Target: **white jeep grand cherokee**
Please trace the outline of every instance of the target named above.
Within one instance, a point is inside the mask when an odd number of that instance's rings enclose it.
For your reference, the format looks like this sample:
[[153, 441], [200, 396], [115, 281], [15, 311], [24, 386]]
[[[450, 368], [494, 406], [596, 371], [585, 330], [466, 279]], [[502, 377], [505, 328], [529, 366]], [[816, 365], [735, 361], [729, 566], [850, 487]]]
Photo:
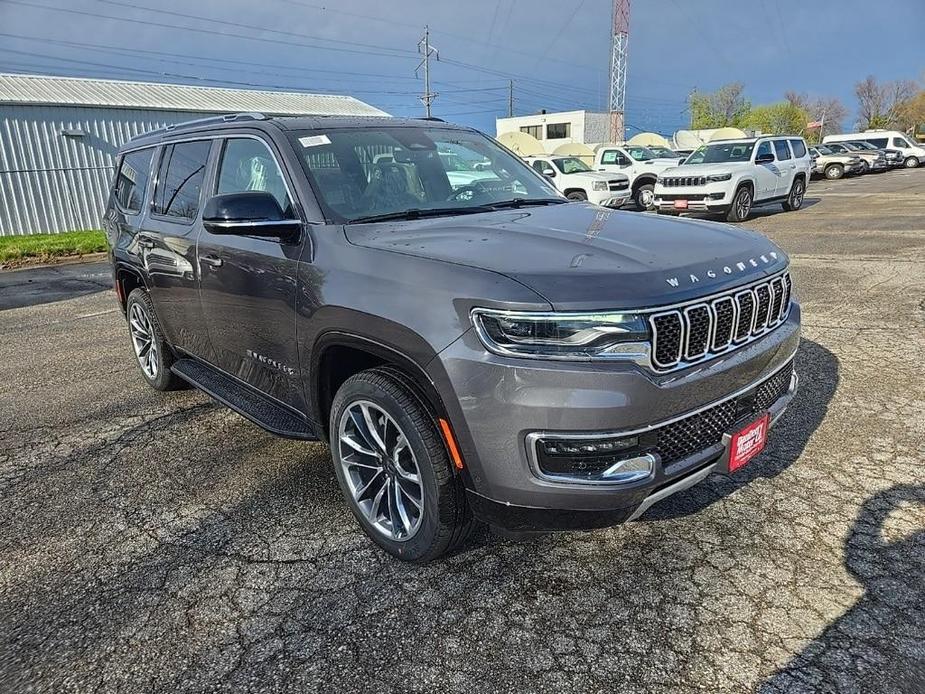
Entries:
[[665, 170], [659, 175], [655, 188], [655, 204], [660, 214], [678, 214], [686, 212], [703, 212], [724, 214], [727, 220], [735, 222], [744, 220], [754, 206], [780, 202], [787, 211], [799, 209], [802, 205], [806, 187], [811, 175], [813, 164], [803, 137], [768, 137], [718, 141], [705, 144], [693, 152], [682, 165]]
[[593, 171], [587, 164], [577, 157], [567, 156], [539, 156], [537, 157], [525, 157], [525, 161], [538, 172], [548, 178], [561, 193], [571, 200], [582, 201], [586, 200], [592, 203], [606, 207], [619, 208], [627, 202], [630, 196], [629, 177], [621, 173], [605, 173]]

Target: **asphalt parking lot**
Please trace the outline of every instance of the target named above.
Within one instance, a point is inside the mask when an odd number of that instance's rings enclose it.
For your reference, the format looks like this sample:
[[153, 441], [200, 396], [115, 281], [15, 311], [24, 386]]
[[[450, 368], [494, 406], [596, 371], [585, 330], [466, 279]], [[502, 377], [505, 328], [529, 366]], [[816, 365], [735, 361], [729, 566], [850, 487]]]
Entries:
[[792, 255], [796, 293], [804, 308], [804, 339], [797, 361], [802, 387], [765, 453], [733, 477], [717, 476], [653, 508], [638, 522], [609, 530], [512, 540], [482, 530], [455, 556], [422, 568], [391, 560], [363, 536], [341, 499], [326, 447], [276, 439], [195, 391], [158, 394], [142, 383], [102, 263], [0, 273], [0, 686], [3, 692], [400, 691], [497, 692], [874, 692], [925, 692], [925, 168], [812, 185], [800, 212], [759, 211], [745, 224], [769, 235]]

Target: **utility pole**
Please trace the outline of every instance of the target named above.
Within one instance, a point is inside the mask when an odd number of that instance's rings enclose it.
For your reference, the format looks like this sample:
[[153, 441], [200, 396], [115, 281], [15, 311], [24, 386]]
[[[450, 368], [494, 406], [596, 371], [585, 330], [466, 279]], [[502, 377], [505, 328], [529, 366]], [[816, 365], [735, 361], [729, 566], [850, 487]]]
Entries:
[[422, 61], [415, 70], [415, 76], [417, 76], [419, 71], [423, 66], [424, 82], [424, 92], [420, 99], [424, 105], [427, 119], [432, 117], [431, 104], [438, 95], [437, 93], [431, 92], [430, 83], [430, 57], [433, 55], [439, 62], [439, 52], [429, 42], [429, 28], [426, 24], [424, 35], [418, 44], [418, 52], [423, 55]]
[[513, 81], [512, 78], [509, 82], [508, 108], [508, 118], [513, 117], [513, 106], [514, 102], [513, 91]]

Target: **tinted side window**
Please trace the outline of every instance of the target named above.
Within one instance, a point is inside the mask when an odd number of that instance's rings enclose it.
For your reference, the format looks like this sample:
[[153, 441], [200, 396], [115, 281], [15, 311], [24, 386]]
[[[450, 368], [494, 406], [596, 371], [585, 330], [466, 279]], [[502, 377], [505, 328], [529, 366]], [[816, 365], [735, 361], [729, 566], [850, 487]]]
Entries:
[[158, 171], [157, 186], [155, 193], [154, 209], [155, 213], [185, 220], [193, 220], [198, 212], [201, 192], [206, 165], [212, 141], [194, 141], [165, 146]]
[[266, 192], [272, 194], [288, 217], [293, 214], [283, 175], [273, 155], [264, 143], [251, 138], [235, 138], [226, 140], [219, 169], [216, 193], [220, 194], [255, 191]]
[[805, 145], [803, 141], [798, 139], [789, 140], [791, 147], [793, 151], [794, 157], [800, 158], [806, 155], [806, 149]]
[[756, 160], [763, 155], [773, 154], [771, 147], [770, 141], [762, 141], [758, 146], [756, 153]]
[[773, 143], [777, 159], [781, 161], [788, 160], [791, 158], [789, 148], [785, 140], [775, 140]]
[[883, 148], [887, 146], [888, 142], [888, 138], [869, 138], [865, 141], [874, 146], [879, 148]]
[[893, 147], [906, 148], [912, 147], [911, 146], [908, 141], [903, 138], [898, 137], [894, 137], [892, 141]]
[[114, 195], [120, 207], [126, 212], [137, 213], [141, 211], [150, 175], [150, 166], [154, 148], [149, 148], [124, 155], [117, 173], [114, 188]]

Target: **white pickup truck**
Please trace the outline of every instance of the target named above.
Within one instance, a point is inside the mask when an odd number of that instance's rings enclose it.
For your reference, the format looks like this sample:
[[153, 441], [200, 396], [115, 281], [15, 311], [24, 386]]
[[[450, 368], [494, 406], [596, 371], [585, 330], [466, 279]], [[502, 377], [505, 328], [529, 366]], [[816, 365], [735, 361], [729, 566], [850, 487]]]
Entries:
[[550, 179], [558, 190], [571, 200], [581, 201], [585, 200], [604, 207], [619, 208], [628, 201], [630, 192], [629, 178], [624, 173], [603, 173], [594, 171], [578, 157], [548, 155], [548, 156], [525, 157], [525, 161], [538, 172]]
[[678, 165], [680, 157], [664, 158], [645, 147], [621, 144], [599, 146], [595, 156], [595, 169], [610, 173], [624, 173], [629, 179], [632, 198], [638, 210], [645, 210], [654, 206], [654, 188], [658, 175], [665, 170]]

